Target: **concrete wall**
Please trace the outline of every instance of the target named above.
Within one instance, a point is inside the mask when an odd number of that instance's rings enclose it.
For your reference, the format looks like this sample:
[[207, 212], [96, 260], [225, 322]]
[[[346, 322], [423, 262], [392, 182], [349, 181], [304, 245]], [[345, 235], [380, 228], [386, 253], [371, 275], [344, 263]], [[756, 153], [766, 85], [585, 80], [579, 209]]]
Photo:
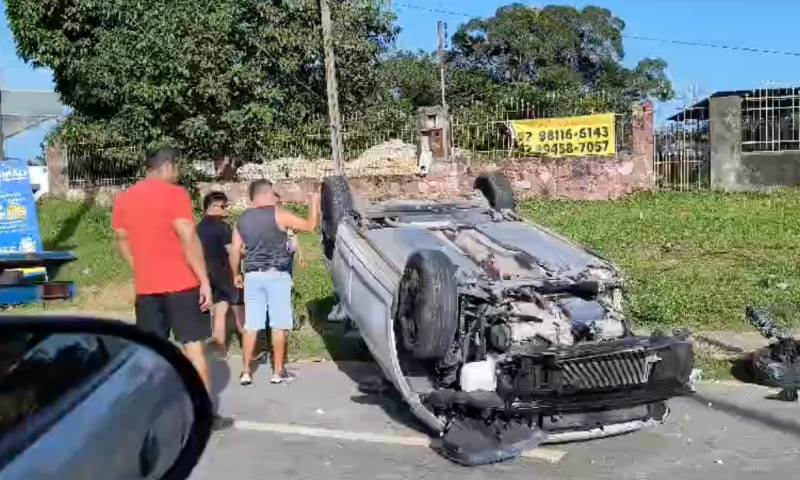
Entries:
[[741, 153], [740, 167], [738, 171], [736, 180], [739, 185], [752, 187], [767, 186], [789, 186], [800, 185], [800, 151], [786, 151], [782, 152], [745, 152]]
[[710, 101], [711, 184], [713, 188], [732, 191], [761, 189], [767, 187], [800, 185], [800, 151], [768, 152], [742, 152], [741, 146], [742, 136], [742, 99], [737, 96], [710, 98]]

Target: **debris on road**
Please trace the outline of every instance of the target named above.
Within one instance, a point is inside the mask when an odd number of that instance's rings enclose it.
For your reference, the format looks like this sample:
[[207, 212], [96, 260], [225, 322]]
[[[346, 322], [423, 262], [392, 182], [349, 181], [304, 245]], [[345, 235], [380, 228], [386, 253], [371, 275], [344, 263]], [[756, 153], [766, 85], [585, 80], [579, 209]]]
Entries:
[[689, 378], [688, 387], [692, 392], [697, 392], [697, 385], [702, 379], [702, 370], [698, 368], [693, 368]]
[[766, 397], [774, 400], [794, 402], [798, 400], [798, 390], [800, 386], [800, 343], [794, 337], [791, 330], [779, 328], [776, 321], [767, 314], [752, 307], [747, 307], [745, 314], [750, 324], [760, 332], [763, 336], [771, 341], [768, 347], [761, 349], [753, 354], [752, 364], [754, 376], [757, 382], [769, 386], [782, 388], [778, 394]]

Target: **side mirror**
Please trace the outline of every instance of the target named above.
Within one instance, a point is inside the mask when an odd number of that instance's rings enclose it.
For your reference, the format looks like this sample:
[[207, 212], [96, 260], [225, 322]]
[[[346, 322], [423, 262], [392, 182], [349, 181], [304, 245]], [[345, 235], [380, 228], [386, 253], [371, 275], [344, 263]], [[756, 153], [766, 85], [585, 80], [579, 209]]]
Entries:
[[186, 480], [201, 456], [211, 432], [213, 418], [211, 401], [198, 374], [179, 349], [170, 343], [130, 325], [115, 321], [68, 317], [0, 317], [0, 479], [76, 480], [89, 478]]

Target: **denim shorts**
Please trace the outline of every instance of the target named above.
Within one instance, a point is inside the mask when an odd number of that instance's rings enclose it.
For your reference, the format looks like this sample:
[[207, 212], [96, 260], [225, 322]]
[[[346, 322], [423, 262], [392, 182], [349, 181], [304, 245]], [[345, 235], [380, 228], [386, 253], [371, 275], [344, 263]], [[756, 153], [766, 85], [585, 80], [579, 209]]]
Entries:
[[245, 327], [249, 331], [266, 329], [267, 317], [269, 321], [269, 328], [276, 329], [285, 329], [289, 330], [293, 328], [292, 287], [292, 278], [290, 273], [274, 270], [263, 272], [257, 271], [245, 273], [244, 280]]

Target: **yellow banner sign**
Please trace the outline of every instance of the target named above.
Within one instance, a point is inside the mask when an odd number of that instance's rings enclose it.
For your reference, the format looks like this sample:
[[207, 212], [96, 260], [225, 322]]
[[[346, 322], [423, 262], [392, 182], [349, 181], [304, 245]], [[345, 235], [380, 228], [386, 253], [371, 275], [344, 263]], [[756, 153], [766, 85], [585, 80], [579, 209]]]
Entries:
[[550, 157], [586, 156], [613, 156], [615, 152], [615, 115], [611, 113], [571, 117], [511, 121], [516, 146], [526, 154]]

